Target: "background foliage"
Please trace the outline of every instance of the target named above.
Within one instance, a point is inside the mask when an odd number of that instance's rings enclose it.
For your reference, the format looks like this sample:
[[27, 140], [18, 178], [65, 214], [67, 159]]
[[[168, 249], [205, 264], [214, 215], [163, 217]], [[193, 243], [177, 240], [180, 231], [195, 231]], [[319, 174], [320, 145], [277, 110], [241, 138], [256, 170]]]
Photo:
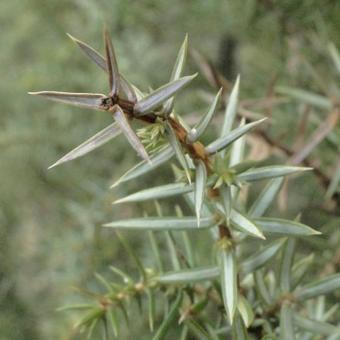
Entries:
[[[317, 1], [185, 1], [66, 1], [14, 1], [0, 3], [2, 80], [0, 84], [1, 116], [0, 143], [1, 147], [0, 228], [0, 339], [74, 338], [72, 326], [75, 317], [55, 311], [57, 307], [76, 298], [72, 286], [94, 288], [93, 272], [105, 272], [109, 263], [129, 269], [131, 265], [126, 259], [112, 232], [99, 228], [102, 223], [136, 214], [137, 205], [125, 206], [123, 211], [110, 206], [113, 200], [137, 189], [138, 183], [132, 183], [113, 192], [108, 190], [109, 185], [138, 160], [122, 138], [100, 149], [90, 156], [48, 172], [47, 167], [63, 154], [109, 122], [109, 117], [80, 109], [47, 104], [24, 95], [28, 91], [43, 87], [58, 90], [102, 92], [106, 85], [106, 78], [77, 51], [64, 32], [68, 32], [102, 49], [102, 22], [107, 22], [112, 33], [122, 73], [143, 89], [146, 83], [156, 87], [169, 77], [173, 61], [186, 31], [190, 35], [190, 44], [211, 60], [227, 78], [233, 82], [237, 73], [242, 73], [241, 99], [258, 98], [265, 96], [274, 78], [277, 85], [302, 88], [335, 98], [339, 95], [335, 85], [339, 81], [327, 47], [330, 41], [340, 47], [339, 1], [324, 1], [322, 8]], [[289, 199], [281, 198], [281, 214], [293, 218], [301, 212], [305, 222], [324, 232], [325, 236], [316, 241], [303, 242], [305, 253], [316, 252], [314, 275], [337, 272], [339, 260], [337, 249], [339, 216], [334, 204], [325, 198], [325, 191], [314, 175], [310, 174], [293, 180], [294, 185], [289, 185]], [[269, 132], [271, 137], [293, 148], [306, 104], [300, 98], [272, 107], [273, 127]], [[334, 173], [337, 150], [333, 142], [323, 141], [311, 155], [329, 177]], [[190, 91], [178, 101], [178, 110], [194, 114], [206, 109], [206, 102], [200, 91]], [[261, 138], [254, 138], [251, 143], [261, 145], [251, 151], [257, 159], [266, 156], [285, 162], [288, 154], [267, 149]], [[131, 242], [146, 259], [151, 258], [148, 247], [144, 247], [138, 235], [128, 235]], [[320, 123], [330, 113], [319, 105], [307, 105]], [[192, 86], [214, 92], [201, 75]], [[140, 320], [133, 331], [139, 334], [143, 330], [148, 338], [146, 327]], [[148, 178], [145, 186], [163, 182], [159, 171], [160, 178]], [[319, 125], [307, 124], [306, 137]], [[199, 67], [191, 60], [188, 71], [196, 71]], [[232, 69], [226, 60], [233, 60]]]

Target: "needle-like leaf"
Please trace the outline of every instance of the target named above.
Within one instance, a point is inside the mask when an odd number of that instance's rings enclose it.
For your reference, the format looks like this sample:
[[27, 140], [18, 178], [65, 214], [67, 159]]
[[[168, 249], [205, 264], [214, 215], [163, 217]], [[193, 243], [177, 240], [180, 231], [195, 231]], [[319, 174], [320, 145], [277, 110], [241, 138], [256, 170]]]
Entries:
[[151, 246], [152, 251], [158, 268], [157, 268], [161, 274], [164, 270], [163, 269], [163, 265], [160, 253], [160, 248], [154, 233], [153, 231], [148, 231], [148, 234]]
[[313, 298], [317, 296], [326, 294], [333, 291], [340, 289], [340, 273], [336, 274], [322, 278], [319, 280], [310, 283], [305, 286], [300, 288], [295, 294], [295, 296], [298, 301], [302, 301], [308, 299]]
[[292, 97], [300, 101], [313, 105], [322, 109], [330, 110], [332, 106], [332, 104], [331, 100], [324, 96], [311, 92], [296, 88], [280, 86], [279, 86], [277, 87], [276, 88], [276, 92], [283, 95], [287, 95]]
[[259, 237], [257, 238], [265, 239], [265, 237], [260, 229], [257, 224], [249, 219], [248, 218], [237, 211], [233, 209], [232, 209], [230, 217], [231, 222], [235, 227], [248, 234], [254, 237]]
[[220, 136], [223, 137], [230, 133], [231, 129], [232, 131], [232, 126], [235, 120], [237, 110], [237, 106], [239, 90], [240, 76], [237, 77], [237, 78], [234, 86], [228, 100], [228, 104], [226, 105], [225, 116]]
[[68, 92], [48, 91], [41, 91], [39, 92], [30, 92], [28, 94], [41, 96], [47, 99], [68, 104], [72, 105], [99, 110], [104, 110], [101, 106], [103, 99], [107, 97], [102, 94], [86, 93], [72, 93]]
[[221, 285], [224, 304], [225, 308], [227, 312], [228, 318], [230, 325], [232, 325], [234, 318], [235, 310], [236, 312], [238, 294], [237, 287], [237, 270], [235, 254], [232, 248], [226, 249], [221, 249], [220, 253], [221, 277]]
[[301, 316], [296, 313], [294, 313], [293, 318], [294, 324], [301, 329], [311, 333], [317, 334], [328, 335], [334, 335], [338, 334], [338, 337], [334, 338], [335, 339], [340, 337], [340, 327], [337, 327], [329, 323], [323, 322], [317, 320], [313, 320]]
[[183, 71], [187, 56], [188, 44], [188, 34], [186, 34], [183, 42], [180, 49], [176, 59], [176, 61], [173, 69], [172, 72], [170, 80], [175, 80], [180, 78], [182, 71]]
[[292, 266], [294, 258], [295, 247], [296, 241], [294, 238], [289, 238], [283, 249], [280, 267], [280, 274], [279, 278], [280, 282], [280, 287], [283, 293], [287, 293], [290, 291], [291, 285], [291, 280]]
[[157, 281], [164, 284], [188, 283], [210, 280], [214, 279], [219, 276], [220, 271], [219, 267], [215, 266], [210, 267], [201, 267], [184, 270], [169, 272], [163, 274], [157, 277]]
[[195, 210], [197, 218], [197, 222], [198, 228], [200, 225], [200, 217], [204, 198], [207, 179], [207, 173], [205, 165], [203, 161], [199, 160], [196, 164], [196, 168], [195, 189]]
[[[108, 72], [107, 63], [104, 57], [98, 52], [87, 44], [83, 42], [69, 34], [67, 34], [80, 48], [88, 58], [94, 62], [102, 69], [106, 72]], [[120, 74], [120, 82], [119, 82], [122, 90], [126, 95], [128, 100], [129, 100], [136, 103], [137, 99], [135, 92], [133, 88], [125, 78]]]
[[251, 207], [249, 211], [249, 214], [252, 218], [261, 217], [273, 202], [276, 195], [277, 195], [281, 188], [283, 183], [283, 177], [279, 177], [281, 178], [275, 178], [271, 180], [261, 192], [258, 196], [256, 200]]
[[296, 340], [295, 336], [293, 320], [293, 311], [291, 305], [288, 303], [283, 303], [282, 308], [281, 306], [280, 323], [280, 340]]
[[[189, 206], [192, 211], [195, 212], [195, 207], [194, 192], [191, 192], [184, 195], [184, 198], [186, 202]], [[208, 207], [207, 204], [203, 203], [202, 208], [202, 215], [206, 215], [207, 217], [210, 213], [211, 215], [211, 211]], [[210, 232], [215, 235], [216, 234], [217, 236], [217, 231], [214, 229], [210, 229]], [[208, 184], [209, 182], [212, 179], [209, 179]], [[213, 181], [212, 182], [213, 184]]]
[[[171, 231], [164, 231], [166, 241], [168, 250], [168, 255], [171, 261], [174, 270], [179, 270], [181, 266], [179, 255], [178, 248], [176, 244], [176, 241]], [[157, 212], [158, 217], [163, 217], [163, 214], [162, 209], [158, 201], [156, 199], [155, 203], [155, 207]]]
[[[237, 139], [231, 146], [229, 165], [231, 167], [238, 167], [239, 164], [242, 164], [243, 158], [244, 160], [244, 156], [246, 141], [246, 137], [244, 134], [243, 136]], [[240, 189], [240, 188], [236, 186], [232, 186], [230, 189], [231, 198], [233, 198], [237, 196]], [[241, 127], [245, 125], [245, 118], [242, 118], [239, 127]]]
[[[92, 336], [94, 330], [100, 318], [96, 318], [89, 322], [89, 325], [87, 325], [83, 328], [86, 328], [87, 338], [88, 339], [90, 339]], [[107, 328], [106, 321], [104, 321], [103, 334], [104, 334], [103, 337], [105, 340], [108, 340], [107, 333]], [[104, 316], [103, 314], [102, 319], [105, 320], [105, 315]]]
[[150, 159], [143, 145], [132, 128], [131, 127], [127, 119], [126, 118], [124, 113], [120, 107], [116, 105], [112, 110], [114, 119], [118, 124], [131, 146], [135, 149], [140, 157], [149, 162], [150, 162]]
[[123, 271], [116, 267], [112, 266], [109, 267], [109, 268], [112, 272], [118, 276], [123, 280], [124, 284], [131, 284], [133, 283], [133, 279], [127, 274], [123, 272]]
[[194, 334], [195, 339], [215, 340], [209, 335], [204, 326], [206, 326], [205, 325], [198, 322], [194, 319], [192, 318], [190, 318], [184, 321], [184, 322], [190, 331], [193, 336]]
[[131, 180], [139, 177], [155, 169], [170, 160], [175, 153], [171, 146], [167, 146], [155, 154], [150, 157], [150, 162], [143, 161], [139, 163], [129, 170], [114, 183], [110, 188], [113, 188], [120, 184]]
[[180, 142], [179, 142], [175, 133], [172, 127], [169, 123], [166, 125], [166, 129], [169, 142], [173, 149], [178, 161], [184, 170], [187, 177], [189, 183], [191, 183], [191, 179], [189, 165], [181, 146]]
[[[139, 218], [114, 221], [110, 223], [104, 224], [104, 227], [110, 227], [118, 229], [135, 230], [157, 230], [161, 231], [170, 230], [178, 230], [197, 229], [197, 222], [196, 217], [184, 217], [180, 218], [170, 217], [151, 217], [149, 218]], [[212, 216], [208, 217], [202, 217], [201, 222], [200, 229], [203, 229], [211, 227], [217, 224], [216, 219]]]
[[273, 304], [273, 299], [269, 291], [264, 279], [264, 273], [261, 269], [254, 272], [254, 277], [255, 287], [258, 294], [260, 298], [265, 304], [269, 306]]
[[259, 269], [274, 257], [282, 247], [286, 240], [287, 239], [283, 238], [274, 241], [269, 244], [256, 252], [242, 262], [240, 266], [240, 270], [245, 274], [248, 274], [253, 272]]
[[108, 74], [109, 74], [110, 96], [114, 96], [114, 95], [118, 94], [119, 84], [119, 75], [118, 66], [110, 35], [107, 29], [104, 32], [105, 49], [107, 66]]
[[102, 130], [93, 136], [71, 151], [64, 156], [48, 168], [50, 169], [56, 166], [61, 164], [75, 159], [85, 155], [93, 150], [94, 150], [106, 143], [120, 134], [121, 130], [118, 128], [117, 123], [113, 123]]
[[247, 328], [251, 325], [254, 319], [254, 313], [252, 307], [249, 303], [247, 299], [241, 295], [239, 295], [238, 300], [237, 308], [242, 318], [244, 323]]
[[305, 274], [310, 268], [314, 262], [315, 258], [315, 254], [311, 253], [308, 257], [303, 257], [300, 261], [296, 262], [292, 268], [292, 275], [291, 289], [295, 289], [297, 285], [299, 285], [302, 280], [305, 276]]
[[338, 73], [340, 74], [340, 54], [334, 43], [330, 43], [328, 47], [330, 53], [333, 60], [333, 62]]
[[105, 280], [105, 277], [98, 273], [94, 273], [94, 275], [97, 280], [109, 293], [113, 293], [113, 290], [111, 285], [107, 280], [106, 278]]
[[93, 304], [88, 304], [82, 303], [84, 304], [75, 304], [67, 305], [57, 308], [57, 311], [76, 310], [89, 309], [91, 309], [95, 307], [97, 307]]
[[219, 138], [210, 144], [206, 147], [206, 151], [210, 154], [212, 154], [221, 150], [225, 148], [235, 141], [236, 140], [245, 134], [250, 130], [258, 125], [267, 119], [268, 118], [264, 118], [257, 121], [239, 127], [233, 130], [229, 133], [226, 135]]
[[262, 167], [248, 170], [236, 176], [239, 181], [245, 181], [249, 182], [261, 180], [271, 178], [279, 177], [289, 175], [300, 172], [312, 170], [312, 168], [305, 167], [285, 166], [269, 166], [265, 167]]
[[[189, 267], [194, 267], [195, 265], [195, 259], [190, 235], [189, 234], [187, 231], [181, 231], [182, 241], [183, 242], [186, 256]], [[183, 217], [183, 213], [179, 205], [177, 205], [175, 206], [176, 216], [179, 217]]]
[[140, 191], [122, 198], [115, 201], [114, 204], [130, 202], [137, 202], [141, 201], [152, 200], [174, 196], [175, 196], [190, 192], [194, 190], [193, 184], [189, 185], [185, 183], [173, 183], [171, 184], [163, 185], [143, 190]]
[[330, 198], [334, 195], [338, 188], [340, 183], [340, 156], [338, 156], [335, 166], [335, 170], [330, 183], [327, 190], [326, 194], [326, 198]]
[[115, 337], [118, 337], [119, 333], [119, 329], [116, 315], [115, 314], [115, 310], [111, 309], [112, 310], [107, 311], [107, 318], [111, 326], [112, 332]]
[[254, 218], [254, 222], [265, 232], [283, 235], [301, 236], [314, 235], [320, 235], [320, 232], [313, 229], [308, 226], [298, 222], [283, 219], [266, 217], [264, 218]]
[[179, 292], [176, 299], [172, 304], [168, 313], [164, 318], [164, 319], [161, 325], [152, 339], [153, 340], [160, 340], [164, 339], [165, 336], [171, 326], [175, 320], [182, 302], [182, 294], [183, 293]]
[[[185, 38], [182, 44], [178, 54], [177, 57], [171, 76], [170, 81], [173, 81], [179, 79], [183, 71], [187, 55], [188, 41], [188, 35], [186, 34]], [[174, 98], [169, 98], [165, 103], [163, 109], [163, 113], [167, 115], [168, 114], [170, 114], [173, 108], [174, 100]]]
[[184, 88], [191, 81], [198, 75], [194, 74], [195, 75], [183, 77], [179, 79], [173, 81], [159, 88], [150, 94], [146, 96], [140, 100], [135, 104], [134, 109], [135, 114], [140, 115], [138, 116], [144, 115], [155, 109], [165, 101], [171, 97], [180, 90]]
[[199, 122], [195, 126], [188, 134], [187, 139], [190, 143], [197, 141], [197, 140], [204, 132], [208, 126], [213, 116], [216, 111], [217, 105], [219, 101], [222, 92], [222, 88], [221, 88], [214, 99], [211, 105], [207, 114], [203, 116]]
[[178, 247], [177, 247], [175, 239], [171, 231], [165, 231], [165, 236], [168, 249], [168, 255], [171, 261], [173, 269], [176, 270], [180, 270], [181, 266], [181, 265], [178, 252]]
[[105, 71], [107, 71], [107, 65], [106, 61], [102, 55], [101, 55], [94, 49], [87, 44], [74, 37], [70, 34], [67, 33], [67, 34], [71, 40], [75, 42], [85, 54], [87, 56], [93, 61], [101, 68]]
[[231, 213], [232, 205], [232, 200], [231, 187], [226, 185], [222, 185], [219, 189], [223, 206], [225, 217], [228, 224], [229, 222]]
[[[230, 167], [229, 169], [233, 171], [236, 175], [247, 171], [259, 165], [259, 162], [257, 161], [249, 160], [245, 160], [245, 161], [237, 163], [236, 165]], [[239, 138], [233, 145], [239, 141]], [[244, 136], [240, 138], [244, 138]]]
[[76, 323], [74, 327], [77, 328], [87, 324], [90, 324], [93, 320], [101, 318], [105, 312], [102, 308], [96, 307], [90, 311], [80, 320]]
[[[234, 142], [232, 146], [231, 151], [229, 165], [231, 167], [235, 166], [243, 161], [244, 156], [245, 144], [245, 135]], [[245, 125], [245, 120], [243, 117], [242, 119], [239, 126], [240, 127], [241, 127]]]
[[[332, 307], [327, 310], [329, 311], [324, 311], [323, 309], [322, 314], [324, 315], [317, 315], [318, 319], [322, 321], [326, 321], [332, 318], [332, 317], [338, 310], [340, 306], [340, 303], [337, 303], [332, 306]], [[325, 301], [325, 296], [321, 296], [322, 300]], [[340, 326], [339, 324], [338, 326]]]
[[242, 317], [237, 313], [236, 314], [234, 323], [232, 327], [232, 337], [233, 339], [242, 340], [249, 340], [247, 329], [244, 324]]
[[153, 290], [152, 289], [148, 289], [147, 291], [148, 301], [148, 311], [149, 327], [151, 332], [153, 332], [154, 328], [155, 311], [156, 307], [155, 294]]
[[146, 279], [146, 272], [143, 264], [141, 261], [140, 257], [136, 254], [135, 250], [136, 249], [132, 247], [128, 241], [120, 232], [116, 231], [116, 235], [119, 240], [125, 249], [126, 253], [129, 254], [129, 255], [135, 264], [144, 280]]

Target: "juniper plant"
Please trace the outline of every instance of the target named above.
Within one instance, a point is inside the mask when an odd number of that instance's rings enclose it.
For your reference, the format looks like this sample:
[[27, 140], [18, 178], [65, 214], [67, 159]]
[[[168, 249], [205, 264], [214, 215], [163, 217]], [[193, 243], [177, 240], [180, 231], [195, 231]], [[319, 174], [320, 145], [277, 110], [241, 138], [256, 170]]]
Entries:
[[[238, 77], [228, 99], [223, 123], [217, 138], [206, 146], [200, 140], [217, 110], [222, 94], [219, 90], [208, 110], [192, 128], [174, 111], [174, 97], [197, 76], [182, 76], [187, 53], [187, 36], [180, 49], [169, 83], [150, 93], [143, 93], [120, 74], [109, 34], [105, 31], [105, 57], [80, 40], [70, 36], [86, 55], [109, 75], [109, 94], [52, 92], [48, 91], [30, 93], [60, 102], [108, 112], [113, 116], [114, 122], [57, 161], [52, 167], [82, 156], [106, 143], [122, 133], [143, 160], [118, 179], [112, 187], [137, 179], [164, 164], [168, 164], [175, 157], [179, 166], [174, 167], [175, 179], [170, 183], [136, 192], [118, 200], [116, 204], [147, 201], [156, 201], [157, 217], [144, 217], [110, 222], [103, 226], [114, 229], [124, 248], [134, 261], [139, 271], [138, 278], [113, 266], [109, 269], [120, 278], [121, 282], [111, 281], [96, 273], [97, 278], [105, 292], [88, 294], [95, 300], [85, 304], [67, 306], [61, 309], [81, 309], [85, 314], [76, 325], [80, 331], [87, 331], [90, 338], [94, 328], [101, 322], [105, 338], [119, 337], [119, 310], [129, 320], [126, 304], [134, 298], [142, 306], [147, 300], [148, 320], [153, 339], [164, 339], [168, 333], [181, 332], [180, 338], [219, 339], [229, 337], [236, 339], [309, 339], [314, 334], [328, 336], [334, 340], [339, 333], [340, 327], [328, 323], [338, 306], [326, 307], [323, 295], [332, 294], [340, 285], [340, 275], [336, 274], [306, 284], [304, 278], [314, 256], [302, 257], [295, 253], [300, 238], [313, 237], [321, 233], [300, 222], [263, 216], [280, 190], [284, 176], [295, 174], [311, 169], [292, 166], [263, 166], [245, 159], [245, 134], [266, 120], [247, 122], [243, 118], [236, 127], [236, 113], [240, 81]], [[146, 267], [122, 234], [120, 230], [136, 230], [148, 235], [155, 260], [154, 268]], [[194, 212], [193, 216], [183, 216], [182, 209], [176, 204], [172, 216], [164, 216], [158, 200], [176, 196], [183, 196], [188, 206]], [[241, 197], [244, 190], [252, 182], [270, 180], [248, 209]], [[211, 244], [211, 264], [206, 266], [206, 260], [192, 243], [194, 233]], [[172, 261], [173, 271], [166, 271], [156, 231], [164, 232], [169, 250], [165, 255]], [[147, 125], [136, 133], [131, 126], [132, 121], [140, 121]], [[163, 321], [159, 322], [160, 306], [164, 306]], [[323, 309], [322, 314], [309, 313], [314, 309]], [[156, 304], [156, 296], [161, 296], [165, 301]], [[305, 301], [310, 299], [311, 303], [307, 309]]]

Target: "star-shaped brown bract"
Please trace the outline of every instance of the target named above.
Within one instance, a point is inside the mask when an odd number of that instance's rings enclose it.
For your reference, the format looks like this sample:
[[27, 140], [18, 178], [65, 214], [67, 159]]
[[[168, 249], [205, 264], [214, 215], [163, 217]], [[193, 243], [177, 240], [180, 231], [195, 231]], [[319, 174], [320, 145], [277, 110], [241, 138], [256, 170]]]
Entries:
[[[137, 101], [137, 94], [133, 87], [119, 72], [118, 65], [109, 33], [106, 29], [104, 33], [105, 58], [87, 44], [69, 35], [74, 42], [78, 45], [85, 54], [101, 68], [108, 73], [109, 83], [109, 95], [93, 93], [76, 93], [49, 91], [30, 92], [30, 94], [43, 96], [48, 99], [73, 105], [98, 110], [111, 112], [115, 122], [102, 130], [92, 137], [67, 154], [50, 167], [50, 168], [55, 166], [82, 156], [102, 145], [123, 132], [125, 136], [131, 145], [144, 160], [151, 161], [143, 145], [130, 125], [128, 119], [135, 118], [153, 123], [156, 117], [153, 111], [160, 108], [161, 104], [170, 98], [177, 92], [190, 82], [196, 75], [178, 78], [161, 87], [150, 94], [144, 96]], [[157, 114], [161, 116], [163, 111], [158, 110]]]

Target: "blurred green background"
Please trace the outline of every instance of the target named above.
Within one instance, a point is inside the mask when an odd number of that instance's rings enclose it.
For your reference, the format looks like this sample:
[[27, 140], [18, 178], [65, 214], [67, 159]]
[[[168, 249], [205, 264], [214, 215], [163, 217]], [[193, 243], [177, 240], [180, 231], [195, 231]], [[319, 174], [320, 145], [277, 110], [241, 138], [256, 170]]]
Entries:
[[[138, 160], [122, 137], [81, 159], [48, 171], [47, 167], [67, 152], [110, 122], [110, 117], [104, 114], [52, 103], [26, 95], [28, 91], [51, 90], [106, 93], [108, 80], [103, 72], [87, 60], [64, 33], [68, 32], [103, 52], [102, 31], [104, 22], [111, 30], [122, 73], [144, 91], [167, 82], [179, 47], [185, 34], [189, 34], [190, 44], [211, 60], [227, 79], [233, 82], [237, 73], [242, 76], [241, 98], [259, 98], [265, 95], [270, 81], [276, 76], [277, 84], [304, 88], [322, 93], [318, 79], [328, 86], [333, 95], [338, 95], [333, 84], [339, 81], [328, 54], [327, 44], [331, 41], [340, 48], [340, 1], [292, 0], [188, 1], [172, 0], [123, 1], [113, 0], [14, 0], [0, 2], [0, 64], [1, 70], [0, 93], [1, 110], [0, 121], [0, 177], [0, 339], [74, 339], [72, 326], [76, 317], [64, 312], [55, 312], [57, 307], [76, 300], [75, 287], [92, 287], [94, 271], [104, 273], [108, 264], [113, 263], [130, 266], [112, 231], [104, 231], [99, 226], [104, 222], [140, 213], [140, 207], [133, 205], [113, 208], [110, 202], [126, 193], [152, 183], [166, 181], [158, 171], [156, 178], [148, 177], [142, 184], [134, 183], [109, 191], [109, 185]], [[308, 175], [289, 188], [292, 199], [285, 215], [292, 218], [301, 210], [306, 219], [320, 227], [337, 224], [340, 218], [333, 213], [328, 215], [310, 207], [323, 203], [324, 191], [312, 175]], [[290, 144], [289, 131], [295, 131], [301, 104], [293, 102], [273, 108], [273, 135]], [[177, 111], [189, 113], [204, 112], [207, 106], [198, 89], [214, 92], [201, 75], [178, 100]], [[334, 169], [334, 150], [325, 142], [313, 156], [320, 157], [325, 168]], [[128, 235], [147, 262], [150, 256], [141, 236]], [[191, 59], [185, 73], [198, 71], [197, 65]], [[316, 109], [322, 121], [327, 113]], [[321, 255], [332, 256], [331, 248]]]

